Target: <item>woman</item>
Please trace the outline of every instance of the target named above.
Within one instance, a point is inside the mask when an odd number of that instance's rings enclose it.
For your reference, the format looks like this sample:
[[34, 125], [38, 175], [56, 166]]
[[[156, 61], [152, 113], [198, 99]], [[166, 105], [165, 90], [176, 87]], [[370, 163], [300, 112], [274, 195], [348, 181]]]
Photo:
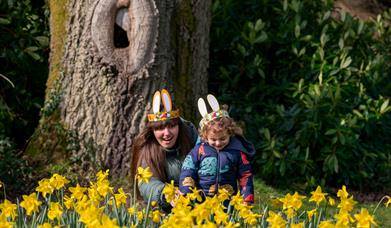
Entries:
[[[151, 196], [151, 201], [156, 201], [164, 211], [169, 211], [171, 207], [165, 200], [161, 193], [166, 183], [170, 183], [172, 179], [176, 185], [178, 185], [179, 177], [182, 163], [185, 157], [194, 145], [198, 137], [196, 129], [193, 124], [179, 117], [179, 110], [172, 110], [172, 105], [169, 93], [163, 89], [161, 93], [159, 91], [155, 92], [153, 100], [153, 112], [148, 115], [148, 122], [146, 126], [135, 139], [132, 151], [132, 168], [131, 173], [134, 178], [138, 167], [149, 167], [153, 175], [148, 183], [142, 183], [138, 185], [138, 190], [145, 202], [148, 201], [149, 196]], [[160, 111], [161, 99], [164, 109]]]

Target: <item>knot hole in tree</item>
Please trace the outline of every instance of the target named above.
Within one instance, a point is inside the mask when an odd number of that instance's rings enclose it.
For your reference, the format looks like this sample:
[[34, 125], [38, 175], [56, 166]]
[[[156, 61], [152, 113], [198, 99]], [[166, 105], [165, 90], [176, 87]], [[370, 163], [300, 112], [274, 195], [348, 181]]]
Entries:
[[124, 71], [131, 74], [137, 73], [140, 69], [144, 67], [154, 59], [154, 51], [157, 41], [159, 21], [159, 13], [154, 0], [99, 0], [94, 8], [91, 24], [91, 37], [104, 63], [114, 64], [119, 71]]

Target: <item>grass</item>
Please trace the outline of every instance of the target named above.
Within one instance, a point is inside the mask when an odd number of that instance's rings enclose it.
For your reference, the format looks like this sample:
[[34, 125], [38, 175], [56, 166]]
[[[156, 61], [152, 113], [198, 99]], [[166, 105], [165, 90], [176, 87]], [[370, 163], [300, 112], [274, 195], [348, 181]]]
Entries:
[[[259, 179], [254, 179], [255, 197], [255, 210], [257, 211], [266, 205], [272, 205], [272, 199], [283, 197], [288, 193], [294, 194], [295, 190], [288, 189], [284, 190], [274, 188], [269, 186]], [[391, 207], [384, 207], [384, 200], [378, 207], [375, 212], [375, 221], [379, 226], [377, 227], [391, 227]], [[372, 215], [379, 202], [370, 202], [362, 203], [358, 202], [355, 206], [354, 214], [359, 212], [361, 208], [367, 208]], [[303, 210], [312, 210], [315, 206], [314, 202], [309, 203], [308, 200], [311, 196], [310, 194], [299, 193], [302, 195], [305, 195], [307, 200], [303, 205]], [[333, 217], [337, 210], [336, 206], [332, 207], [327, 208], [327, 217]], [[336, 192], [335, 192], [326, 192], [335, 196]], [[349, 192], [349, 189], [346, 190]]]

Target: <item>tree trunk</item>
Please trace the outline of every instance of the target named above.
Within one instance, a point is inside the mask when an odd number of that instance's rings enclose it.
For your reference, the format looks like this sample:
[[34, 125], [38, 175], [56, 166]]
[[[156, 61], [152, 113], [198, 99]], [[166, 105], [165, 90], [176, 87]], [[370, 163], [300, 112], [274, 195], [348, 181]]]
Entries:
[[[158, 89], [167, 88], [173, 95], [174, 104], [180, 108], [184, 117], [195, 121], [196, 109], [196, 98], [207, 93], [207, 70], [209, 59], [208, 51], [210, 19], [210, 0], [157, 0], [67, 0], [64, 22], [57, 19], [58, 15], [51, 15], [51, 69], [49, 77], [46, 104], [52, 102], [51, 93], [60, 94], [57, 119], [65, 130], [76, 133], [78, 146], [67, 160], [87, 162], [84, 158], [89, 157], [102, 168], [109, 168], [113, 173], [123, 175], [130, 171], [130, 150], [135, 136], [145, 124], [147, 112], [150, 108], [153, 93]], [[64, 37], [56, 37], [55, 29], [60, 27], [63, 22], [66, 32]], [[53, 0], [49, 2], [51, 12], [56, 12], [62, 3]], [[50, 125], [50, 116], [55, 116], [54, 112], [43, 116], [41, 122]], [[63, 39], [62, 45], [56, 44]]]

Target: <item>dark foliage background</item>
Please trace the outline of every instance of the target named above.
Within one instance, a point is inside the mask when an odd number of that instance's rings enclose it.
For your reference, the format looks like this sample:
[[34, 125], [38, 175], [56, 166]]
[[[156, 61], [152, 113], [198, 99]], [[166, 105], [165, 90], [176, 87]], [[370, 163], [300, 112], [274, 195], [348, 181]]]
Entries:
[[366, 188], [371, 190], [390, 189], [391, 146], [390, 142], [391, 126], [389, 99], [391, 91], [390, 63], [390, 29], [384, 25], [390, 20], [390, 12], [386, 12], [374, 22], [364, 22], [345, 14], [339, 15], [333, 12], [332, 1], [287, 0], [283, 1], [247, 1], [243, 2], [229, 0], [225, 1], [214, 1], [211, 34], [211, 44], [210, 91], [218, 94], [221, 101], [231, 106], [230, 112], [233, 117], [246, 123], [246, 135], [256, 146], [258, 155], [255, 162], [258, 176], [272, 184], [308, 188], [319, 184], [332, 186], [345, 184], [352, 188]]
[[14, 0], [9, 0], [5, 1], [0, 1], [0, 92], [0, 180], [3, 181], [11, 192], [22, 189], [25, 184], [24, 179], [29, 175], [29, 171], [22, 158], [22, 151], [27, 141], [32, 134], [39, 121], [39, 112], [43, 104], [45, 91], [45, 85], [48, 73], [49, 37], [47, 18], [48, 12], [44, 1]]

